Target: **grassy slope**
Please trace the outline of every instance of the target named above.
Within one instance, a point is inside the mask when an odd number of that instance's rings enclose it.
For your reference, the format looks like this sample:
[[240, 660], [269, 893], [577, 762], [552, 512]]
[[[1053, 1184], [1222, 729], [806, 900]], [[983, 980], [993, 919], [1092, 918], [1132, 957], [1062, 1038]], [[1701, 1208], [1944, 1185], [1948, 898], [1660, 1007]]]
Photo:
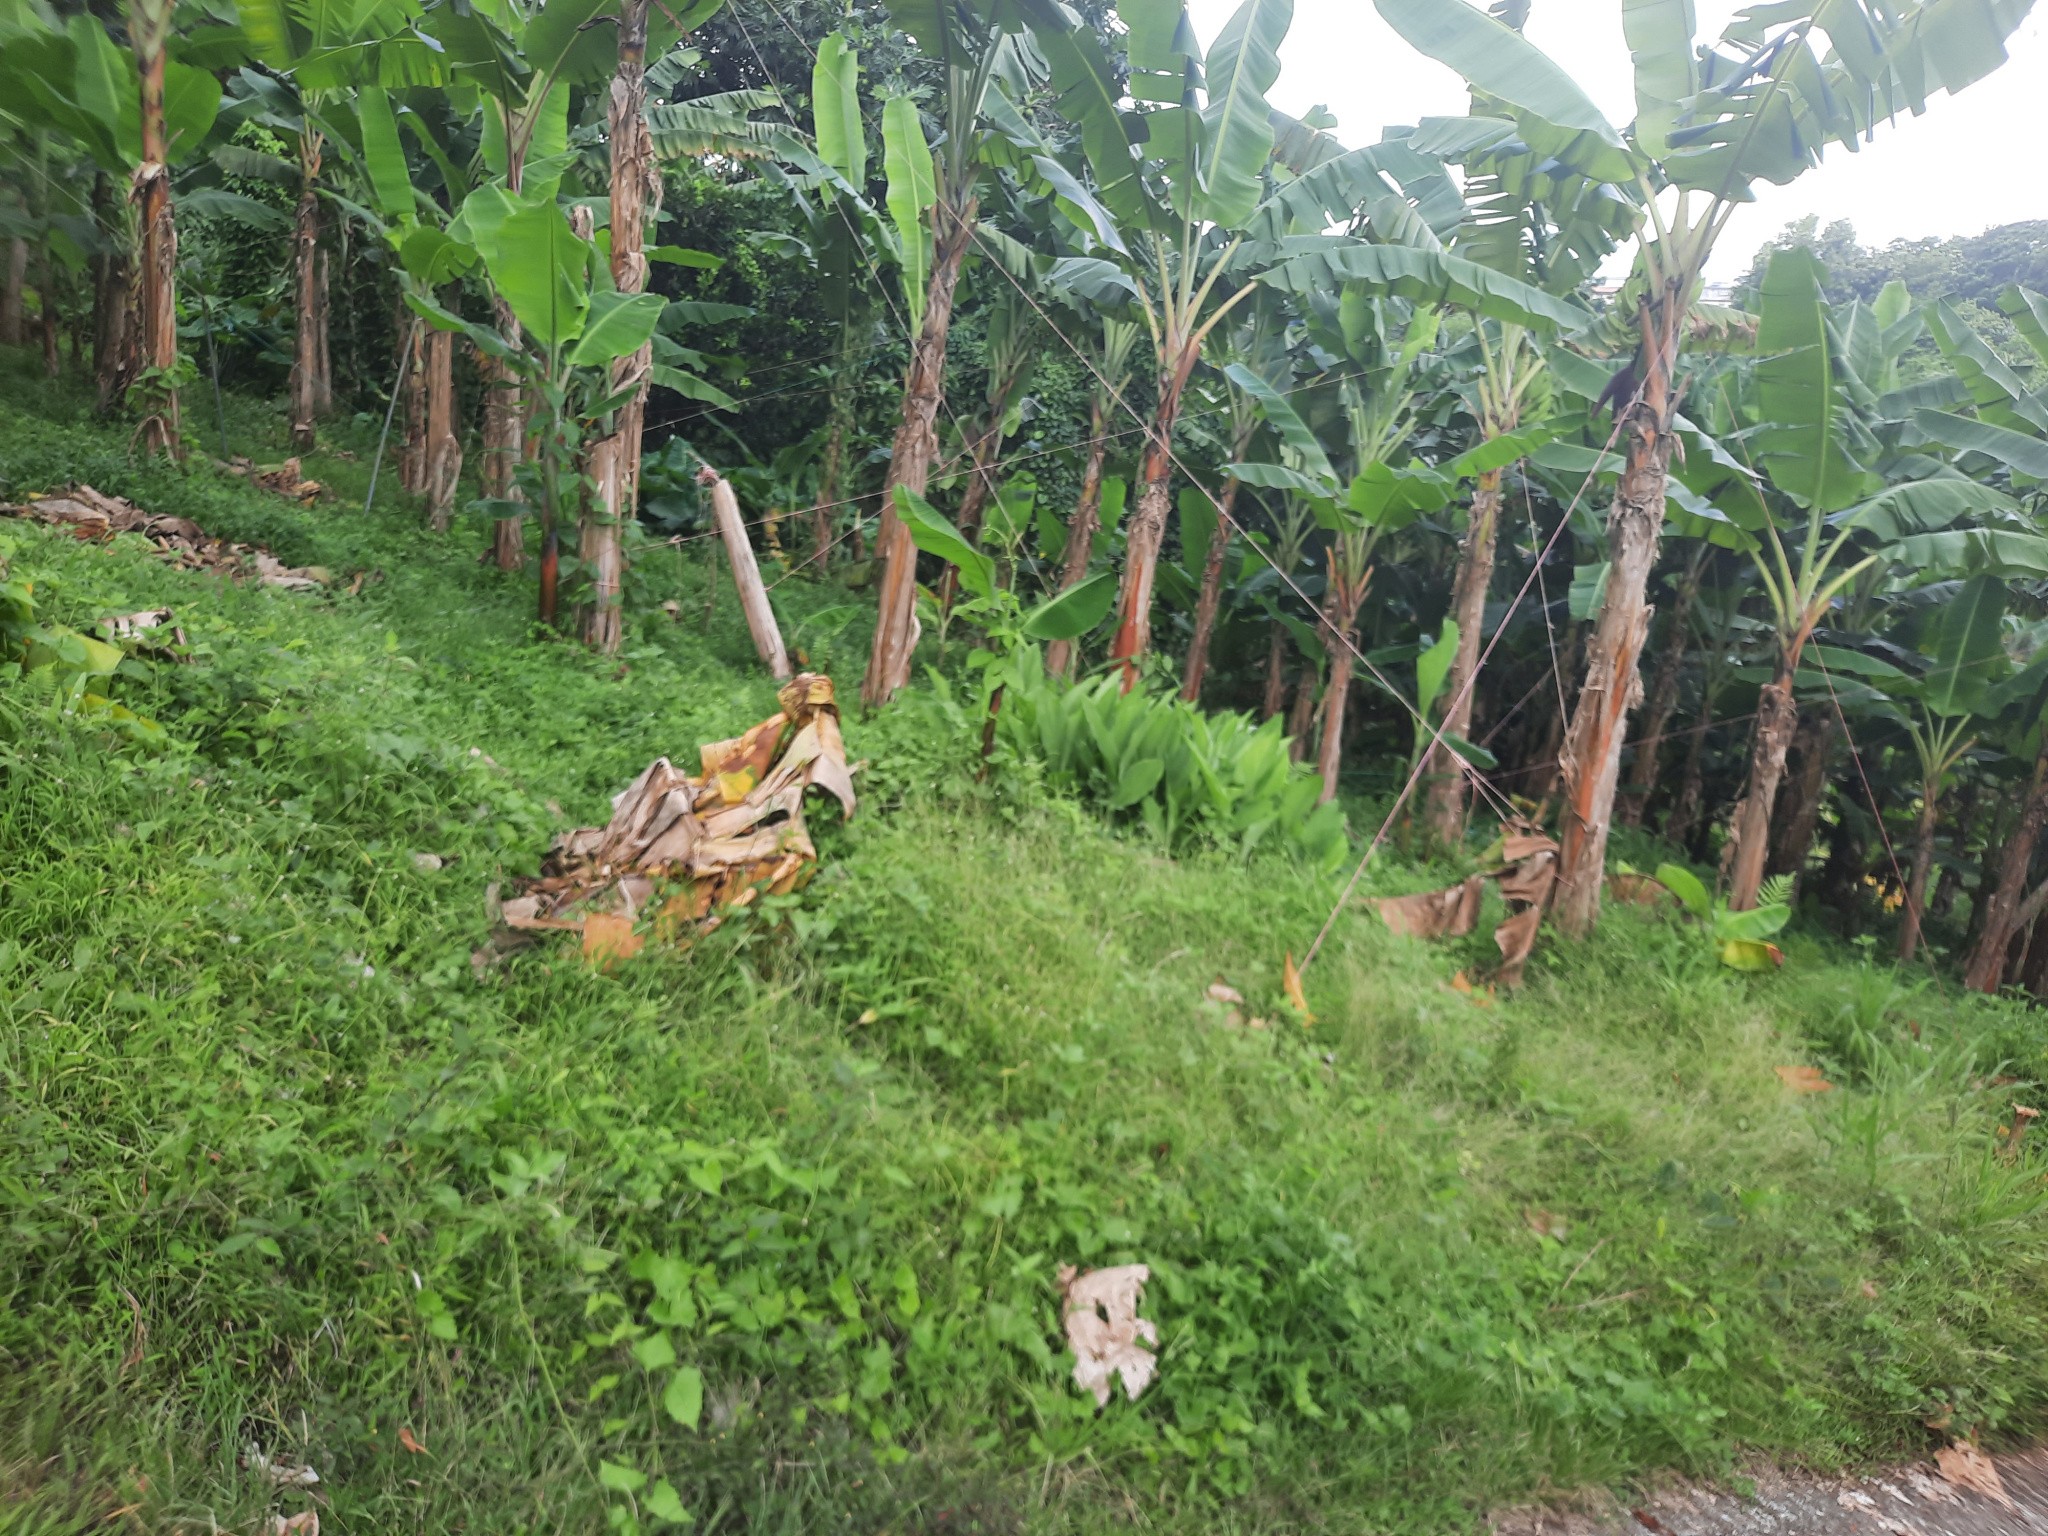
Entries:
[[[649, 758], [738, 730], [771, 707], [730, 598], [702, 632], [703, 566], [649, 562], [689, 617], [633, 620], [624, 672], [528, 634], [526, 586], [474, 564], [475, 529], [437, 544], [403, 511], [297, 510], [233, 481], [128, 466], [119, 435], [72, 424], [67, 404], [16, 378], [0, 411], [0, 493], [76, 477], [340, 571], [382, 569], [357, 599], [240, 588], [1, 523], [52, 616], [73, 621], [166, 601], [211, 659], [131, 691], [185, 745], [165, 757], [112, 754], [19, 683], [0, 694], [0, 1526], [56, 1531], [130, 1503], [149, 1527], [302, 1507], [236, 1465], [249, 1440], [317, 1466], [326, 1530], [583, 1531], [634, 1520], [605, 1463], [668, 1477], [701, 1529], [1462, 1530], [1485, 1503], [1670, 1464], [1714, 1468], [1740, 1444], [1826, 1461], [1925, 1445], [1927, 1416], [2018, 1434], [2044, 1422], [2042, 1177], [1991, 1156], [2006, 1073], [2046, 1076], [2031, 1015], [1900, 986], [1795, 936], [1780, 976], [1724, 973], [1685, 930], [1621, 912], [1583, 949], [1546, 948], [1521, 995], [1483, 1008], [1442, 984], [1488, 942], [1429, 950], [1346, 916], [1309, 981], [1316, 1028], [1230, 1029], [1200, 999], [1219, 972], [1277, 1018], [1279, 957], [1315, 931], [1334, 888], [1281, 862], [1169, 861], [1025, 790], [973, 786], [959, 737], [919, 698], [848, 736], [872, 763], [862, 817], [825, 837], [828, 868], [780, 929], [735, 924], [694, 950], [599, 977], [550, 950], [474, 975], [488, 883], [532, 863], [562, 813], [583, 823]], [[1156, 1386], [1098, 1417], [1064, 1378], [1053, 1281], [1057, 1265], [1150, 1262], [1164, 1357]], [[707, 1384], [696, 1432], [664, 1413], [643, 1254], [674, 1257], [690, 1301], [665, 1334]], [[1795, 1099], [1771, 1071], [1816, 1049], [1843, 1091]], [[360, 461], [308, 467], [360, 496]], [[1367, 882], [1406, 890], [1429, 877], [1389, 864]], [[793, 613], [836, 601], [792, 582]], [[240, 406], [238, 447], [267, 427]]]

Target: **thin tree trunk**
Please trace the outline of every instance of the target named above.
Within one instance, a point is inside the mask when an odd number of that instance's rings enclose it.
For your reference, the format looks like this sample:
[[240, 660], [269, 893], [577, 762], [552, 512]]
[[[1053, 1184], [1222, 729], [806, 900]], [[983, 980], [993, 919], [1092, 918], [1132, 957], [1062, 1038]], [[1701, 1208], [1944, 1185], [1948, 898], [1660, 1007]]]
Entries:
[[698, 474], [699, 484], [709, 487], [714, 516], [730, 561], [745, 616], [759, 655], [778, 682], [788, 679], [792, 673], [782, 638], [743, 523], [735, 494], [728, 481], [707, 467]]
[[1775, 821], [1767, 874], [1798, 874], [1804, 869], [1815, 840], [1827, 785], [1827, 770], [1836, 732], [1836, 719], [1830, 712], [1817, 711], [1802, 716], [1793, 744], [1798, 767], [1789, 789], [1789, 803], [1781, 803], [1781, 813]]
[[1799, 715], [1792, 692], [1794, 659], [1781, 671], [1780, 676], [1760, 689], [1746, 788], [1732, 815], [1730, 829], [1733, 857], [1728, 903], [1731, 911], [1746, 911], [1755, 908], [1769, 853], [1769, 836], [1778, 789]]
[[1352, 632], [1369, 586], [1372, 567], [1368, 566], [1349, 579], [1339, 568], [1338, 551], [1334, 546], [1329, 552], [1329, 575], [1325, 594], [1321, 635], [1332, 666], [1323, 706], [1323, 723], [1318, 765], [1322, 784], [1320, 804], [1335, 799], [1341, 767], [1343, 735], [1353, 659]]
[[9, 241], [4, 280], [4, 285], [0, 285], [0, 345], [23, 346], [25, 339], [25, 294], [29, 261], [29, 243], [26, 238], [18, 236]]
[[1665, 623], [1663, 647], [1646, 700], [1638, 748], [1630, 770], [1625, 793], [1617, 798], [1616, 817], [1622, 824], [1633, 828], [1641, 825], [1657, 782], [1662, 739], [1677, 705], [1679, 680], [1687, 646], [1691, 610], [1696, 600], [1706, 560], [1697, 554], [1688, 564], [1678, 584], [1674, 601]]
[[1570, 713], [1570, 701], [1556, 692], [1564, 681], [1577, 676], [1580, 657], [1585, 643], [1584, 626], [1573, 622], [1562, 660], [1556, 664], [1551, 690], [1546, 690], [1546, 702], [1552, 706], [1548, 711], [1545, 732], [1531, 765], [1535, 769], [1530, 787], [1531, 796], [1540, 802], [1548, 799], [1556, 790], [1562, 778], [1563, 765], [1562, 758]]
[[463, 455], [456, 429], [453, 367], [455, 334], [426, 327], [425, 334], [425, 426], [423, 486], [429, 523], [436, 532], [445, 532], [450, 526]]
[[[1212, 641], [1219, 614], [1224, 563], [1233, 524], [1232, 520], [1239, 489], [1239, 481], [1230, 477], [1224, 483], [1219, 498], [1221, 511], [1206, 553], [1191, 642], [1185, 661], [1181, 697], [1189, 703], [1199, 704], [1209, 661]], [[1234, 454], [1234, 459], [1242, 459], [1240, 451]]]
[[1922, 808], [1917, 822], [1912, 864], [1908, 880], [1897, 953], [1902, 962], [1912, 962], [1919, 945], [1925, 904], [1926, 887], [1934, 856], [1938, 813], [1939, 784], [1929, 783], [1922, 786]]
[[1699, 818], [1703, 800], [1703, 753], [1708, 727], [1711, 723], [1712, 697], [1703, 690], [1698, 717], [1688, 736], [1687, 750], [1678, 791], [1664, 825], [1663, 834], [1667, 841], [1681, 845], [1686, 843]]
[[[2048, 910], [2042, 910], [2027, 929], [2027, 944], [2015, 967], [2014, 980], [2023, 985], [2037, 1001], [2048, 1001]], [[2048, 887], [2043, 887], [2043, 892], [2048, 892]]]
[[1664, 517], [1666, 475], [1673, 444], [1669, 432], [1679, 296], [1667, 292], [1641, 310], [1642, 393], [1623, 410], [1620, 426], [1627, 443], [1624, 465], [1608, 520], [1609, 571], [1604, 600], [1559, 770], [1566, 790], [1553, 918], [1565, 933], [1583, 937], [1598, 923], [1604, 876], [1605, 855], [1628, 716], [1641, 697], [1638, 663], [1652, 612], [1645, 595]]
[[823, 574], [829, 562], [829, 551], [833, 544], [832, 522], [840, 500], [841, 470], [848, 424], [841, 406], [839, 382], [836, 376], [827, 443], [820, 475], [818, 493], [811, 512], [813, 560], [819, 574]]
[[294, 361], [289, 383], [291, 421], [290, 438], [294, 452], [307, 453], [315, 449], [320, 347], [317, 334], [321, 324], [319, 297], [319, 205], [316, 186], [322, 163], [323, 142], [321, 134], [309, 128], [301, 134], [299, 148], [301, 184], [295, 215], [294, 235], [296, 322]]
[[57, 270], [45, 249], [41, 259], [38, 289], [39, 319], [44, 366], [47, 379], [55, 380], [60, 376], [59, 343], [59, 319], [57, 305]]
[[332, 370], [330, 348], [330, 287], [331, 265], [329, 252], [322, 247], [316, 254], [316, 280], [314, 301], [312, 405], [316, 418], [331, 415], [333, 408]]
[[2048, 824], [2048, 745], [2044, 745], [2036, 760], [2017, 829], [2004, 848], [1996, 886], [1985, 899], [1985, 916], [1977, 942], [1966, 964], [1964, 987], [1981, 992], [1995, 992], [2002, 982], [2006, 956], [2014, 935], [2022, 925], [2018, 912], [2043, 826]]
[[182, 459], [184, 451], [175, 376], [178, 359], [175, 304], [177, 244], [172, 204], [165, 122], [165, 70], [171, 0], [140, 0], [130, 7], [130, 29], [140, 77], [141, 163], [134, 172], [131, 195], [136, 207], [139, 242], [138, 296], [139, 362], [148, 375], [148, 412], [139, 431], [144, 451]]
[[1189, 345], [1161, 376], [1159, 392], [1142, 462], [1139, 495], [1126, 540], [1126, 562], [1119, 607], [1120, 620], [1110, 657], [1121, 664], [1126, 692], [1135, 684], [1150, 646], [1150, 617], [1157, 564], [1170, 508], [1170, 483], [1173, 470], [1172, 441], [1185, 388], [1199, 349]]
[[[98, 413], [110, 412], [124, 395], [134, 372], [134, 323], [131, 252], [123, 242], [98, 253], [90, 259], [93, 284], [93, 367]], [[122, 221], [109, 179], [104, 172], [95, 175], [92, 199], [95, 222], [105, 232], [119, 229]]]
[[1297, 762], [1306, 762], [1310, 750], [1309, 740], [1316, 716], [1320, 678], [1319, 670], [1312, 664], [1305, 664], [1298, 675], [1288, 717], [1287, 732], [1290, 742], [1290, 757]]
[[423, 494], [428, 483], [429, 445], [429, 394], [427, 381], [429, 345], [424, 325], [402, 330], [401, 347], [411, 346], [411, 358], [405, 369], [404, 394], [405, 436], [400, 448], [399, 477], [402, 489], [411, 494]]
[[[975, 434], [971, 444], [969, 477], [956, 512], [956, 526], [963, 539], [971, 545], [977, 544], [986, 506], [993, 492], [990, 466], [998, 455], [1003, 438], [1001, 405], [991, 401], [988, 416]], [[957, 568], [949, 565], [942, 574], [937, 594], [940, 608], [949, 612], [956, 597], [958, 576]]]
[[890, 466], [885, 479], [876, 551], [884, 563], [878, 602], [878, 619], [861, 696], [870, 708], [886, 703], [908, 680], [916, 639], [916, 551], [906, 524], [896, 515], [894, 493], [899, 485], [922, 496], [936, 451], [936, 418], [943, 399], [947, 342], [961, 267], [971, 236], [978, 205], [972, 197], [958, 209], [943, 194], [935, 207], [935, 249], [922, 324], [912, 352]]
[[[1098, 393], [1091, 403], [1090, 439], [1079, 500], [1068, 532], [1060, 590], [1066, 591], [1085, 579], [1092, 557], [1094, 540], [1099, 527], [1102, 488], [1107, 451], [1105, 402]], [[1074, 641], [1058, 640], [1049, 643], [1045, 657], [1048, 675], [1065, 678], [1071, 674], [1076, 648]]]
[[[609, 381], [614, 394], [632, 391], [629, 399], [618, 408], [613, 432], [592, 449], [597, 493], [583, 531], [582, 555], [593, 581], [592, 600], [584, 614], [584, 643], [605, 654], [616, 653], [622, 636], [623, 526], [636, 515], [639, 464], [644, 425], [644, 404], [652, 354], [651, 343], [612, 363]], [[611, 84], [609, 130], [611, 153], [610, 217], [612, 277], [620, 293], [637, 294], [645, 290], [647, 274], [644, 233], [654, 173], [650, 135], [644, 120], [645, 76], [649, 0], [623, 0], [620, 13], [617, 69]]]
[[[493, 533], [492, 556], [500, 571], [520, 570], [525, 562], [524, 515], [516, 511], [506, 513], [502, 503], [524, 501], [514, 476], [523, 453], [524, 417], [521, 387], [516, 373], [507, 362], [478, 353], [477, 364], [484, 390], [481, 438], [482, 461], [479, 474], [482, 496], [499, 505]], [[494, 298], [495, 323], [500, 335], [514, 348], [519, 347], [522, 327], [502, 297]]]
[[[1460, 551], [1449, 616], [1458, 626], [1458, 641], [1441, 696], [1445, 699], [1442, 732], [1469, 740], [1474, 691], [1469, 685], [1478, 669], [1486, 602], [1494, 571], [1503, 473], [1494, 469], [1479, 476], [1468, 515], [1468, 529]], [[1454, 848], [1464, 843], [1467, 779], [1447, 747], [1430, 746], [1429, 785], [1425, 818], [1432, 837], [1441, 847]]]
[[1276, 620], [1269, 625], [1269, 637], [1263, 694], [1260, 709], [1261, 721], [1272, 718], [1284, 709], [1286, 698], [1285, 663], [1285, 642], [1287, 637], [1284, 625]]

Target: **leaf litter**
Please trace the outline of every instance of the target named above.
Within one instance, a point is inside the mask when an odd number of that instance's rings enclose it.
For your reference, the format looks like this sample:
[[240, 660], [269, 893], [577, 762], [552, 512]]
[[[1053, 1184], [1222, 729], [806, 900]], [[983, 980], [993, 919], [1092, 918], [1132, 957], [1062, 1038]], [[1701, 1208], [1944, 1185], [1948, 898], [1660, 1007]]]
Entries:
[[1156, 1325], [1137, 1315], [1142, 1291], [1150, 1276], [1148, 1265], [1138, 1264], [1079, 1273], [1073, 1266], [1061, 1266], [1058, 1275], [1063, 1301], [1065, 1331], [1076, 1361], [1073, 1376], [1076, 1385], [1094, 1396], [1099, 1408], [1109, 1405], [1113, 1382], [1120, 1379], [1129, 1400], [1135, 1401], [1156, 1374], [1157, 1357], [1138, 1343], [1159, 1344]]
[[217, 571], [239, 579], [252, 576], [263, 584], [297, 591], [324, 587], [331, 579], [324, 567], [289, 567], [262, 547], [212, 537], [191, 519], [149, 513], [126, 499], [107, 495], [83, 483], [22, 502], [0, 504], [0, 514], [65, 528], [82, 541], [100, 541], [119, 533], [138, 533], [150, 542], [161, 559], [179, 568]]
[[[1467, 937], [1477, 925], [1486, 881], [1493, 881], [1510, 907], [1510, 915], [1496, 927], [1494, 936], [1502, 961], [1489, 979], [1493, 984], [1510, 990], [1519, 985], [1555, 888], [1558, 843], [1526, 824], [1506, 825], [1485, 862], [1492, 865], [1448, 888], [1398, 897], [1376, 898], [1371, 902], [1390, 931], [1405, 938]], [[1473, 988], [1468, 977], [1464, 990]]]
[[698, 774], [686, 774], [665, 757], [658, 758], [613, 800], [613, 816], [603, 828], [579, 828], [556, 837], [537, 877], [500, 905], [497, 917], [508, 930], [578, 932], [586, 959], [604, 968], [639, 954], [651, 935], [657, 943], [676, 944], [690, 931], [707, 931], [763, 894], [786, 895], [809, 882], [819, 859], [804, 818], [804, 796], [814, 787], [834, 795], [849, 818], [857, 804], [830, 678], [806, 672], [778, 691], [779, 711], [736, 738], [702, 745]]

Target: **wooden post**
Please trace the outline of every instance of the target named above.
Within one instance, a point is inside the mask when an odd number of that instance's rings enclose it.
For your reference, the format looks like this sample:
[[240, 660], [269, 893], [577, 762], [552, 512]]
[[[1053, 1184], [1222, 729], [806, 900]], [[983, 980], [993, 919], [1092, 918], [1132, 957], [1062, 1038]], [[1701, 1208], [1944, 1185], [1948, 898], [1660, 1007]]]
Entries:
[[727, 480], [708, 467], [700, 470], [697, 483], [709, 489], [715, 519], [728, 554], [748, 627], [761, 657], [777, 681], [785, 681], [793, 674], [751, 545], [745, 533], [735, 493]]

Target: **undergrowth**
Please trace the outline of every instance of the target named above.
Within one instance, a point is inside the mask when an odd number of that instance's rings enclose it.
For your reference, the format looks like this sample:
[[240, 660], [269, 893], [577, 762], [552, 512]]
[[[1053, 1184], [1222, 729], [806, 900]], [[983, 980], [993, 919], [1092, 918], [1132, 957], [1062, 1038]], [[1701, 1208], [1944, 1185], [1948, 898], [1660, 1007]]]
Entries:
[[[238, 1528], [315, 1504], [327, 1531], [660, 1529], [682, 1511], [699, 1531], [1452, 1531], [1531, 1491], [1727, 1465], [1740, 1448], [1829, 1464], [1925, 1449], [1932, 1421], [1997, 1439], [2043, 1426], [2043, 1191], [2039, 1162], [1999, 1156], [1998, 1129], [2047, 1074], [2035, 1015], [1871, 966], [1794, 928], [1780, 974], [1735, 975], [1685, 926], [1623, 909], [1580, 947], [1546, 938], [1522, 991], [1493, 1000], [1446, 984], [1491, 941], [1421, 946], [1347, 912], [1308, 977], [1312, 1030], [1286, 1010], [1280, 966], [1322, 923], [1338, 884], [1280, 852], [1165, 854], [1015, 773], [976, 783], [976, 745], [927, 689], [847, 732], [863, 770], [861, 815], [820, 829], [825, 871], [807, 892], [675, 953], [598, 975], [551, 946], [483, 965], [488, 888], [532, 867], [556, 829], [592, 822], [647, 760], [736, 732], [773, 708], [729, 591], [710, 608], [701, 545], [646, 552], [622, 658], [605, 662], [532, 629], [527, 583], [475, 564], [481, 529], [431, 538], [398, 498], [361, 513], [367, 453], [308, 461], [337, 497], [305, 511], [217, 473], [132, 466], [120, 437], [14, 379], [0, 414], [0, 495], [78, 478], [338, 575], [310, 597], [169, 571], [127, 540], [97, 549], [16, 522], [0, 526], [61, 622], [169, 603], [199, 656], [127, 687], [176, 743], [157, 754], [116, 748], [30, 685], [0, 685], [0, 1523], [19, 1530]], [[1067, 1380], [1056, 1270], [1143, 1261], [1161, 1368], [1145, 1397], [1100, 1411]], [[776, 591], [789, 621], [845, 607], [846, 593], [794, 580]], [[814, 656], [853, 698], [862, 646], [843, 629]], [[315, 1466], [317, 1488], [276, 1490], [249, 1449]], [[1440, 873], [1389, 862], [1366, 875], [1371, 890], [1421, 889]], [[230, 425], [277, 458], [268, 420], [244, 401]], [[1774, 1069], [1812, 1063], [1837, 1086], [1795, 1095]], [[1245, 994], [1244, 1023], [1204, 995], [1218, 975]]]

